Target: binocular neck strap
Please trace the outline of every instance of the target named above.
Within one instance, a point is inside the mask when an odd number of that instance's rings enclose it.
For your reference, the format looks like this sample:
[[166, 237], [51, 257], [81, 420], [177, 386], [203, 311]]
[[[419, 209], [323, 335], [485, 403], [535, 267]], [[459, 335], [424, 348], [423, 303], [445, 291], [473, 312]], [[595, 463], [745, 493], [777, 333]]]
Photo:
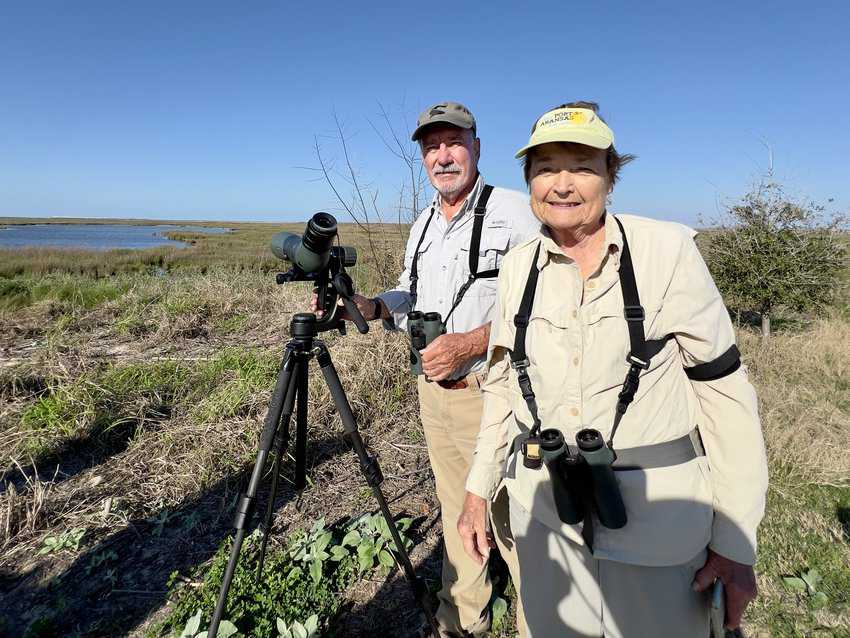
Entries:
[[[630, 343], [630, 351], [626, 358], [630, 367], [618, 397], [612, 429], [607, 445], [613, 450], [613, 439], [621, 420], [638, 389], [640, 372], [649, 368], [650, 354], [644, 331], [645, 312], [640, 301], [629, 245], [623, 225], [617, 217], [613, 216], [620, 230], [622, 238], [622, 248], [619, 269], [619, 279], [624, 305], [624, 317], [627, 323]], [[667, 339], [665, 339], [658, 342], [662, 348]]]
[[452, 306], [443, 320], [443, 326], [446, 326], [449, 318], [460, 303], [469, 288], [476, 279], [497, 277], [499, 270], [493, 269], [479, 273], [477, 270], [478, 266], [481, 235], [483, 228], [483, 222], [486, 211], [486, 205], [493, 190], [493, 186], [485, 184], [476, 202], [474, 213], [473, 226], [469, 252], [469, 270], [470, 274], [467, 280], [459, 289], [453, 301]]
[[534, 254], [518, 311], [514, 317], [515, 333], [514, 347], [511, 353], [511, 366], [516, 370], [522, 395], [526, 403], [533, 420], [533, 426], [529, 434], [530, 438], [536, 437], [539, 433], [541, 427], [536, 400], [528, 373], [529, 361], [527, 357], [525, 345], [527, 328], [534, 301], [539, 273], [537, 264], [542, 242], [539, 241]]
[[435, 213], [436, 203], [432, 203], [429, 215], [419, 239], [412, 258], [410, 277], [410, 289], [409, 293], [410, 297], [410, 311], [414, 310], [418, 294], [417, 292], [418, 274], [418, 258], [421, 247]]

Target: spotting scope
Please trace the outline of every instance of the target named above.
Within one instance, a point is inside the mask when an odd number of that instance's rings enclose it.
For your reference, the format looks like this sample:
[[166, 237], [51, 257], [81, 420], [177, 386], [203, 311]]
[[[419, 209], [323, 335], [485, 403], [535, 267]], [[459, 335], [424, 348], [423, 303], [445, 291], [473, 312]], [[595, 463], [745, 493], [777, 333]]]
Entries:
[[329, 267], [332, 258], [340, 259], [344, 267], [355, 266], [357, 259], [356, 250], [352, 247], [332, 246], [337, 234], [337, 223], [334, 217], [328, 213], [318, 212], [308, 222], [304, 234], [300, 236], [289, 232], [281, 232], [274, 235], [271, 241], [271, 249], [274, 255], [282, 260], [290, 262], [305, 275], [316, 274]]
[[354, 284], [344, 268], [354, 266], [358, 260], [355, 247], [333, 246], [338, 231], [336, 218], [326, 212], [317, 212], [308, 222], [303, 236], [283, 231], [274, 235], [271, 241], [271, 250], [276, 257], [293, 265], [287, 272], [277, 274], [276, 280], [278, 284], [300, 281], [314, 282], [317, 299], [317, 309], [323, 312], [322, 318], [315, 323], [318, 331], [337, 329], [343, 334], [346, 328], [339, 316], [338, 300], [342, 299], [343, 304], [360, 332], [365, 334], [369, 327], [353, 302]]

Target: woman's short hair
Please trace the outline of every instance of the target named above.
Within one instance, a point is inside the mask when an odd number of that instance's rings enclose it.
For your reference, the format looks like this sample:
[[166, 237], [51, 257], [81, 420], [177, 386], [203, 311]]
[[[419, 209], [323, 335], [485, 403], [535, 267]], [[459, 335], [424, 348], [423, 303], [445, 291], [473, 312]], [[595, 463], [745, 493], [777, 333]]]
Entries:
[[[613, 145], [607, 149], [606, 162], [606, 166], [609, 179], [612, 186], [617, 182], [621, 168], [635, 159], [636, 155], [619, 153]], [[599, 114], [599, 106], [597, 102], [583, 101], [575, 101], [556, 106], [546, 111], [547, 112], [558, 109], [567, 108], [580, 108], [592, 110], [601, 121], [605, 122], [604, 118]], [[536, 149], [533, 147], [523, 156], [523, 171], [526, 184], [530, 182], [530, 174], [531, 164]], [[537, 119], [532, 127], [531, 132], [533, 133], [537, 125]]]

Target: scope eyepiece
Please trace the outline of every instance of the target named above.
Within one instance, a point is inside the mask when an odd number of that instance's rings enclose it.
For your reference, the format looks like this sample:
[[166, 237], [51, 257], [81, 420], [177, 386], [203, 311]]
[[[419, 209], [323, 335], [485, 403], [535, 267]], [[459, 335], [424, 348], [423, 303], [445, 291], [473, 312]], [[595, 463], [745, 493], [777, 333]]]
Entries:
[[334, 237], [337, 235], [337, 223], [334, 217], [327, 213], [319, 212], [314, 215], [308, 222], [302, 240], [303, 247], [315, 253], [320, 254], [328, 252], [332, 246]]

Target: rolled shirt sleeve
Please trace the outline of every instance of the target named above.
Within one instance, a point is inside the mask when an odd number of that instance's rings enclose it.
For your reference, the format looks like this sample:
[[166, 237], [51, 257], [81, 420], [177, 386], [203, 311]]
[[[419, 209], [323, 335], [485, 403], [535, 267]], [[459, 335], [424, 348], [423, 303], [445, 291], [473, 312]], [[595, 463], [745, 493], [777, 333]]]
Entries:
[[[754, 564], [756, 555], [756, 531], [764, 512], [768, 477], [766, 455], [755, 390], [748, 380], [745, 367], [714, 381], [691, 381], [700, 412], [699, 430], [709, 460], [714, 510], [710, 548], [718, 554], [744, 564]], [[734, 331], [726, 308], [711, 276], [693, 240], [689, 238], [683, 241], [678, 263], [664, 301], [665, 306], [674, 309], [670, 331], [677, 339], [685, 368], [714, 360], [728, 350], [735, 342]]]

